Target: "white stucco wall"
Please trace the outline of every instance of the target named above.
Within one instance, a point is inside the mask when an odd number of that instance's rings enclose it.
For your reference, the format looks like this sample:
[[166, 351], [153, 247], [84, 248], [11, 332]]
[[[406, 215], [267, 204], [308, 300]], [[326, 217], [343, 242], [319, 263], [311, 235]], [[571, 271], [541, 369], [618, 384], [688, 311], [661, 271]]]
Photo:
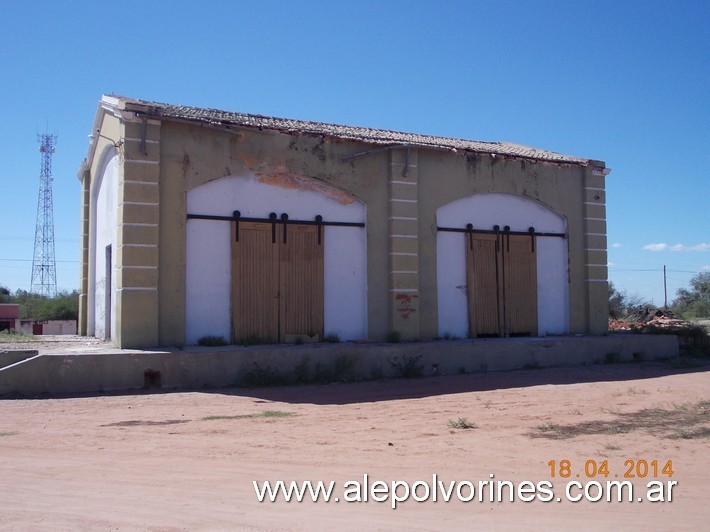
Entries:
[[[491, 193], [471, 196], [457, 200], [437, 209], [437, 225], [443, 227], [465, 228], [468, 223], [473, 224], [474, 229], [491, 230], [494, 225], [510, 226], [511, 230], [527, 232], [531, 225], [538, 232], [566, 233], [566, 220], [546, 206], [532, 199], [508, 194]], [[468, 316], [465, 248], [466, 234], [440, 231], [437, 236], [438, 327], [441, 337], [447, 334], [462, 337], [468, 336]], [[567, 240], [555, 237], [536, 237], [537, 265], [538, 319], [538, 335], [561, 334], [569, 331], [567, 255]]]
[[[279, 216], [286, 211], [290, 219], [313, 220], [318, 213], [327, 221], [364, 223], [366, 219], [366, 205], [315, 180], [299, 179], [296, 183], [307, 186], [299, 188], [292, 183], [271, 184], [254, 176], [229, 176], [214, 180], [189, 191], [187, 195], [187, 213], [230, 216], [238, 209], [243, 217], [268, 218], [272, 211]], [[231, 226], [229, 222], [190, 219], [187, 225], [186, 260], [186, 344], [196, 344], [199, 338], [209, 335], [231, 338]], [[367, 338], [367, 285], [366, 232], [363, 227], [324, 227], [324, 334], [338, 334], [341, 340], [354, 340]]]
[[[102, 170], [97, 176], [97, 183], [93, 190], [91, 210], [92, 214], [91, 221], [93, 228], [93, 241], [91, 246], [90, 269], [91, 274], [89, 284], [94, 289], [89, 291], [89, 305], [93, 310], [93, 314], [90, 318], [88, 326], [88, 333], [99, 338], [114, 338], [116, 329], [116, 263], [118, 178], [119, 166], [118, 155], [113, 152], [106, 155]], [[110, 283], [107, 283], [107, 277], [106, 250], [107, 246], [111, 246]], [[106, 290], [107, 286], [111, 286], [111, 293], [107, 295]], [[107, 310], [106, 304], [108, 300], [110, 306]], [[107, 324], [111, 330], [109, 335], [107, 329]]]
[[[77, 333], [77, 320], [49, 320], [42, 323], [42, 335], [73, 335]], [[32, 333], [32, 322], [29, 322], [29, 332]]]

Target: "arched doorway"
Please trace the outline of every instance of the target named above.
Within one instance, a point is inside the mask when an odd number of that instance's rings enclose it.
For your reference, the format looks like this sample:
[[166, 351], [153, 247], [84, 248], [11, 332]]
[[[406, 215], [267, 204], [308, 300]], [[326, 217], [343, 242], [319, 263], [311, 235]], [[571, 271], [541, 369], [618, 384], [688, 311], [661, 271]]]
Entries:
[[116, 282], [116, 249], [118, 213], [118, 189], [119, 157], [115, 149], [111, 148], [103, 154], [103, 161], [92, 188], [90, 211], [90, 232], [91, 238], [89, 263], [88, 325], [87, 334], [106, 340], [114, 339], [116, 328], [116, 300], [115, 296]]
[[[250, 176], [225, 176], [194, 188], [187, 193], [186, 294], [186, 343], [195, 344], [202, 336], [217, 335], [236, 342], [253, 335], [264, 341], [291, 341], [299, 336], [337, 335], [341, 340], [367, 339], [367, 292], [366, 205], [353, 196], [318, 180], [300, 176]], [[298, 321], [308, 315], [310, 321]]]
[[540, 336], [566, 333], [569, 327], [566, 219], [538, 201], [521, 196], [498, 193], [486, 193], [462, 198], [437, 209], [437, 270], [439, 334], [459, 336], [500, 336], [521, 335]]

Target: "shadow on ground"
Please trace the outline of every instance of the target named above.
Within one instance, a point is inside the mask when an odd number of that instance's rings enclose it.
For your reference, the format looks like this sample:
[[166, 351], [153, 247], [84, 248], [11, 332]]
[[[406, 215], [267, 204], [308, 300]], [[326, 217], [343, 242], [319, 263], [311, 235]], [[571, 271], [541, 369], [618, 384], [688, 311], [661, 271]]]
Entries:
[[290, 386], [262, 388], [233, 388], [209, 391], [214, 393], [231, 394], [263, 400], [288, 403], [341, 404], [409, 399], [480, 391], [501, 390], [546, 385], [564, 385], [594, 382], [613, 382], [654, 378], [672, 375], [710, 371], [710, 360], [703, 360], [701, 366], [693, 368], [678, 368], [667, 362], [650, 362], [521, 370], [428, 377], [411, 379], [397, 379], [351, 383], [337, 383], [322, 385]]

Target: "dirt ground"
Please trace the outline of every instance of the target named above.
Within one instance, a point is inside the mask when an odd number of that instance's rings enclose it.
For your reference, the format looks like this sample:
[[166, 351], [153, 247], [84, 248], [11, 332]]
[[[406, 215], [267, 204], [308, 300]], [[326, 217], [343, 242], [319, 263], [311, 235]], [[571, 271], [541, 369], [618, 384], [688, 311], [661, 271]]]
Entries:
[[[705, 530], [710, 516], [706, 481], [710, 476], [710, 366], [681, 370], [659, 363], [564, 368], [315, 386], [35, 399], [0, 400], [0, 521], [4, 530], [237, 530], [300, 530], [305, 528], [356, 530], [570, 529]], [[459, 501], [455, 492], [450, 502], [409, 500], [392, 509], [390, 501], [346, 502], [344, 492], [354, 479], [364, 485], [364, 473], [370, 482], [425, 481], [432, 485], [434, 473], [444, 486], [462, 487], [463, 499], [470, 495], [465, 481], [505, 480], [518, 483], [549, 481], [555, 494], [550, 502], [521, 500], [497, 502]], [[336, 481], [333, 495], [340, 502], [258, 502], [252, 481]], [[650, 465], [646, 478], [634, 478], [633, 502], [569, 502], [564, 494], [567, 482], [622, 480], [630, 466], [634, 473], [644, 473], [643, 459]], [[648, 481], [675, 482], [670, 503], [644, 500]], [[472, 428], [452, 428], [463, 417]], [[672, 460], [672, 477], [660, 471]], [[562, 467], [561, 460], [570, 460], [569, 478]], [[608, 476], [598, 473], [606, 460]], [[584, 492], [574, 486], [573, 497]]]
[[[74, 335], [43, 335], [39, 336], [25, 335], [18, 336], [14, 335], [6, 335], [3, 333], [0, 337], [0, 351], [19, 350], [33, 350], [38, 352], [38, 354], [61, 354], [115, 352], [116, 348], [111, 343], [94, 338]], [[132, 350], [124, 350], [128, 353]]]

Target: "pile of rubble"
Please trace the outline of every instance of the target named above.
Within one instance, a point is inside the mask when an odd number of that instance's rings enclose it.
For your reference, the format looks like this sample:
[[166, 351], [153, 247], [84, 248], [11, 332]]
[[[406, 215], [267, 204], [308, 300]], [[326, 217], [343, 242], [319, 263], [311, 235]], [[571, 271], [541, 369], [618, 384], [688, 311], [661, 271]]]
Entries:
[[630, 311], [627, 319], [623, 320], [609, 319], [609, 332], [618, 332], [629, 331], [642, 332], [646, 329], [659, 328], [666, 329], [689, 328], [695, 326], [692, 322], [674, 317], [674, 313], [669, 310], [664, 310], [653, 307], [637, 307]]

